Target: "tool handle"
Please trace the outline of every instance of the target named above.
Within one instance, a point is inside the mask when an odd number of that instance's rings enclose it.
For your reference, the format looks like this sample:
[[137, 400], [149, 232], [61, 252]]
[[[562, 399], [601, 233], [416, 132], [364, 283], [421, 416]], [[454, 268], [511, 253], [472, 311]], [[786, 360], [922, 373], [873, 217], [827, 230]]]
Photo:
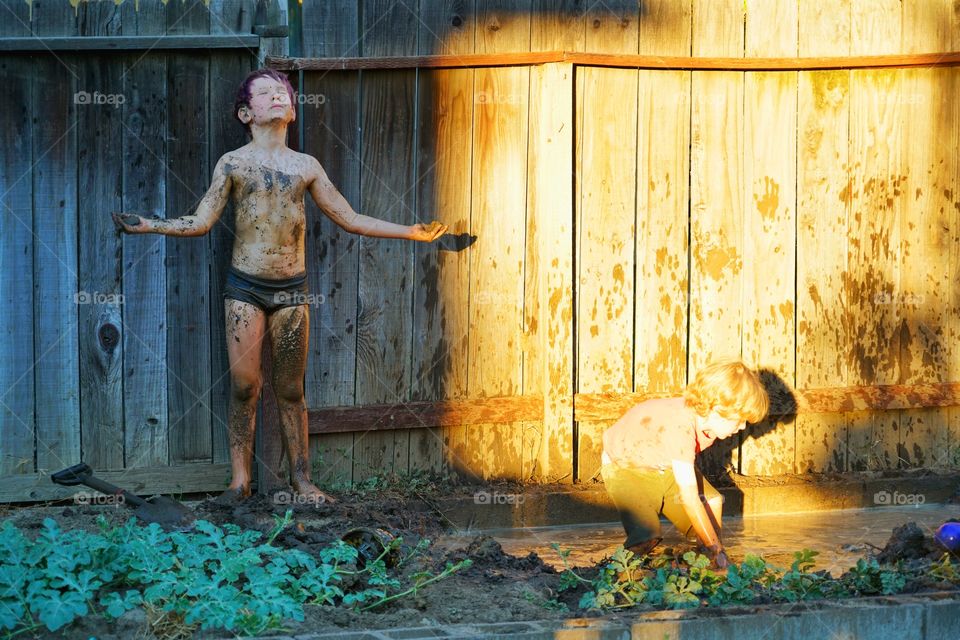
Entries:
[[91, 468], [85, 463], [82, 462], [57, 472], [51, 475], [51, 479], [54, 483], [66, 486], [74, 486], [83, 483], [84, 479], [92, 472]]
[[137, 507], [146, 503], [145, 500], [126, 490], [118, 487], [96, 477], [89, 475], [81, 482], [85, 485], [107, 495], [123, 495], [126, 506]]

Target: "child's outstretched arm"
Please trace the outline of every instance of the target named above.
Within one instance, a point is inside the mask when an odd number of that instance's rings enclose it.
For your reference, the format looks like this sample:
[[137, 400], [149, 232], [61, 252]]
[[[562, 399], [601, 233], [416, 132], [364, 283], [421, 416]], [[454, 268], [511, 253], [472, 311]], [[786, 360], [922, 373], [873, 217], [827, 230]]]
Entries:
[[373, 237], [406, 239], [427, 242], [431, 242], [444, 234], [447, 230], [447, 226], [435, 221], [428, 224], [419, 223], [411, 226], [397, 224], [360, 214], [354, 211], [347, 201], [331, 182], [318, 161], [315, 161], [309, 187], [310, 194], [320, 209], [335, 223], [348, 232]]
[[121, 231], [128, 233], [155, 233], [172, 236], [191, 237], [205, 235], [221, 215], [227, 203], [231, 188], [231, 178], [226, 172], [225, 161], [222, 156], [215, 167], [211, 184], [193, 214], [171, 219], [148, 218], [132, 213], [113, 213], [114, 222]]
[[723, 569], [727, 567], [728, 561], [718, 534], [711, 521], [704, 504], [699, 495], [695, 469], [692, 463], [686, 461], [674, 460], [672, 466], [682, 505], [700, 542], [710, 550], [713, 559], [718, 568]]

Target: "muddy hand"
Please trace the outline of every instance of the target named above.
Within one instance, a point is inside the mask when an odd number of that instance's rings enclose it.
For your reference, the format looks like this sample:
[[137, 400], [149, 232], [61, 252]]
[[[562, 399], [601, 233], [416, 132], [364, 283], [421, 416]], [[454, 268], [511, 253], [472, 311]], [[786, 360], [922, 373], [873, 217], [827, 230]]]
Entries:
[[412, 239], [417, 241], [432, 242], [447, 232], [448, 226], [443, 224], [435, 220], [428, 224], [419, 223], [413, 226]]
[[724, 550], [720, 549], [716, 554], [713, 559], [714, 564], [718, 570], [724, 571], [728, 568], [729, 564], [729, 560]]
[[142, 231], [139, 227], [143, 227], [143, 221], [141, 217], [135, 214], [123, 213], [114, 213], [112, 216], [114, 223], [119, 231], [127, 233], [138, 233]]

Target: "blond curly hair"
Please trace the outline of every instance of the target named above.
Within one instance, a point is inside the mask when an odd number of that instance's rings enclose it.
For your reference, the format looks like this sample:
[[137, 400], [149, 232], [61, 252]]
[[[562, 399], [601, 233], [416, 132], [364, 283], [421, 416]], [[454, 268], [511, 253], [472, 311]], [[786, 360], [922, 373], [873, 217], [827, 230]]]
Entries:
[[725, 359], [712, 362], [697, 373], [692, 383], [687, 386], [683, 393], [686, 403], [693, 408], [698, 415], [705, 417], [714, 410], [724, 418], [744, 420], [751, 423], [758, 423], [766, 417], [769, 409], [769, 398], [757, 372], [738, 359]]

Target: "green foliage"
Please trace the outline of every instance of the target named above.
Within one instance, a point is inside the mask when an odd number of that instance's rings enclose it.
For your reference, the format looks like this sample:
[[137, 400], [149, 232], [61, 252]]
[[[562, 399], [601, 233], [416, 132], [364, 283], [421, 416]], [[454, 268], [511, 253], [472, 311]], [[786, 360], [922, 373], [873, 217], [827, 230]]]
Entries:
[[[122, 526], [110, 527], [104, 518], [97, 521], [101, 532], [61, 531], [53, 519], [46, 519], [38, 536], [32, 541], [8, 521], [0, 527], [0, 633], [10, 637], [44, 627], [51, 631], [62, 629], [79, 617], [94, 614], [113, 619], [140, 605], [182, 619], [184, 624], [209, 629], [224, 629], [243, 635], [254, 635], [280, 627], [284, 620], [304, 620], [303, 605], [325, 604], [371, 608], [392, 601], [469, 565], [469, 561], [449, 566], [438, 575], [417, 576], [405, 590], [399, 579], [389, 573], [382, 556], [356, 570], [357, 550], [341, 541], [321, 549], [316, 557], [298, 550], [275, 547], [271, 542], [293, 520], [290, 511], [278, 518], [264, 541], [259, 531], [245, 531], [230, 523], [222, 527], [200, 520], [191, 532], [166, 532], [158, 525], [141, 526], [132, 518]], [[402, 562], [425, 550], [428, 541], [418, 545]], [[349, 574], [353, 578], [350, 592], [343, 588], [343, 578]], [[398, 547], [402, 541], [398, 538], [388, 551]]]
[[[697, 607], [706, 604], [714, 606], [760, 602], [792, 602], [826, 597], [839, 598], [861, 595], [882, 594], [888, 595], [902, 592], [910, 579], [919, 577], [923, 574], [906, 570], [900, 565], [880, 566], [875, 559], [862, 559], [839, 578], [833, 578], [828, 572], [812, 572], [818, 552], [806, 549], [795, 553], [790, 568], [785, 570], [771, 565], [759, 556], [748, 554], [740, 565], [730, 564], [725, 575], [711, 570], [709, 558], [691, 551], [679, 558], [661, 556], [653, 560], [633, 557], [631, 553], [620, 546], [599, 571], [594, 581], [586, 581], [569, 567], [561, 576], [560, 589], [569, 589], [587, 582], [589, 587], [580, 599], [580, 607], [586, 609], [612, 609], [630, 607], [643, 603], [657, 607], [676, 608]], [[930, 577], [960, 585], [960, 571], [946, 554], [941, 561], [931, 566], [925, 573]]]

